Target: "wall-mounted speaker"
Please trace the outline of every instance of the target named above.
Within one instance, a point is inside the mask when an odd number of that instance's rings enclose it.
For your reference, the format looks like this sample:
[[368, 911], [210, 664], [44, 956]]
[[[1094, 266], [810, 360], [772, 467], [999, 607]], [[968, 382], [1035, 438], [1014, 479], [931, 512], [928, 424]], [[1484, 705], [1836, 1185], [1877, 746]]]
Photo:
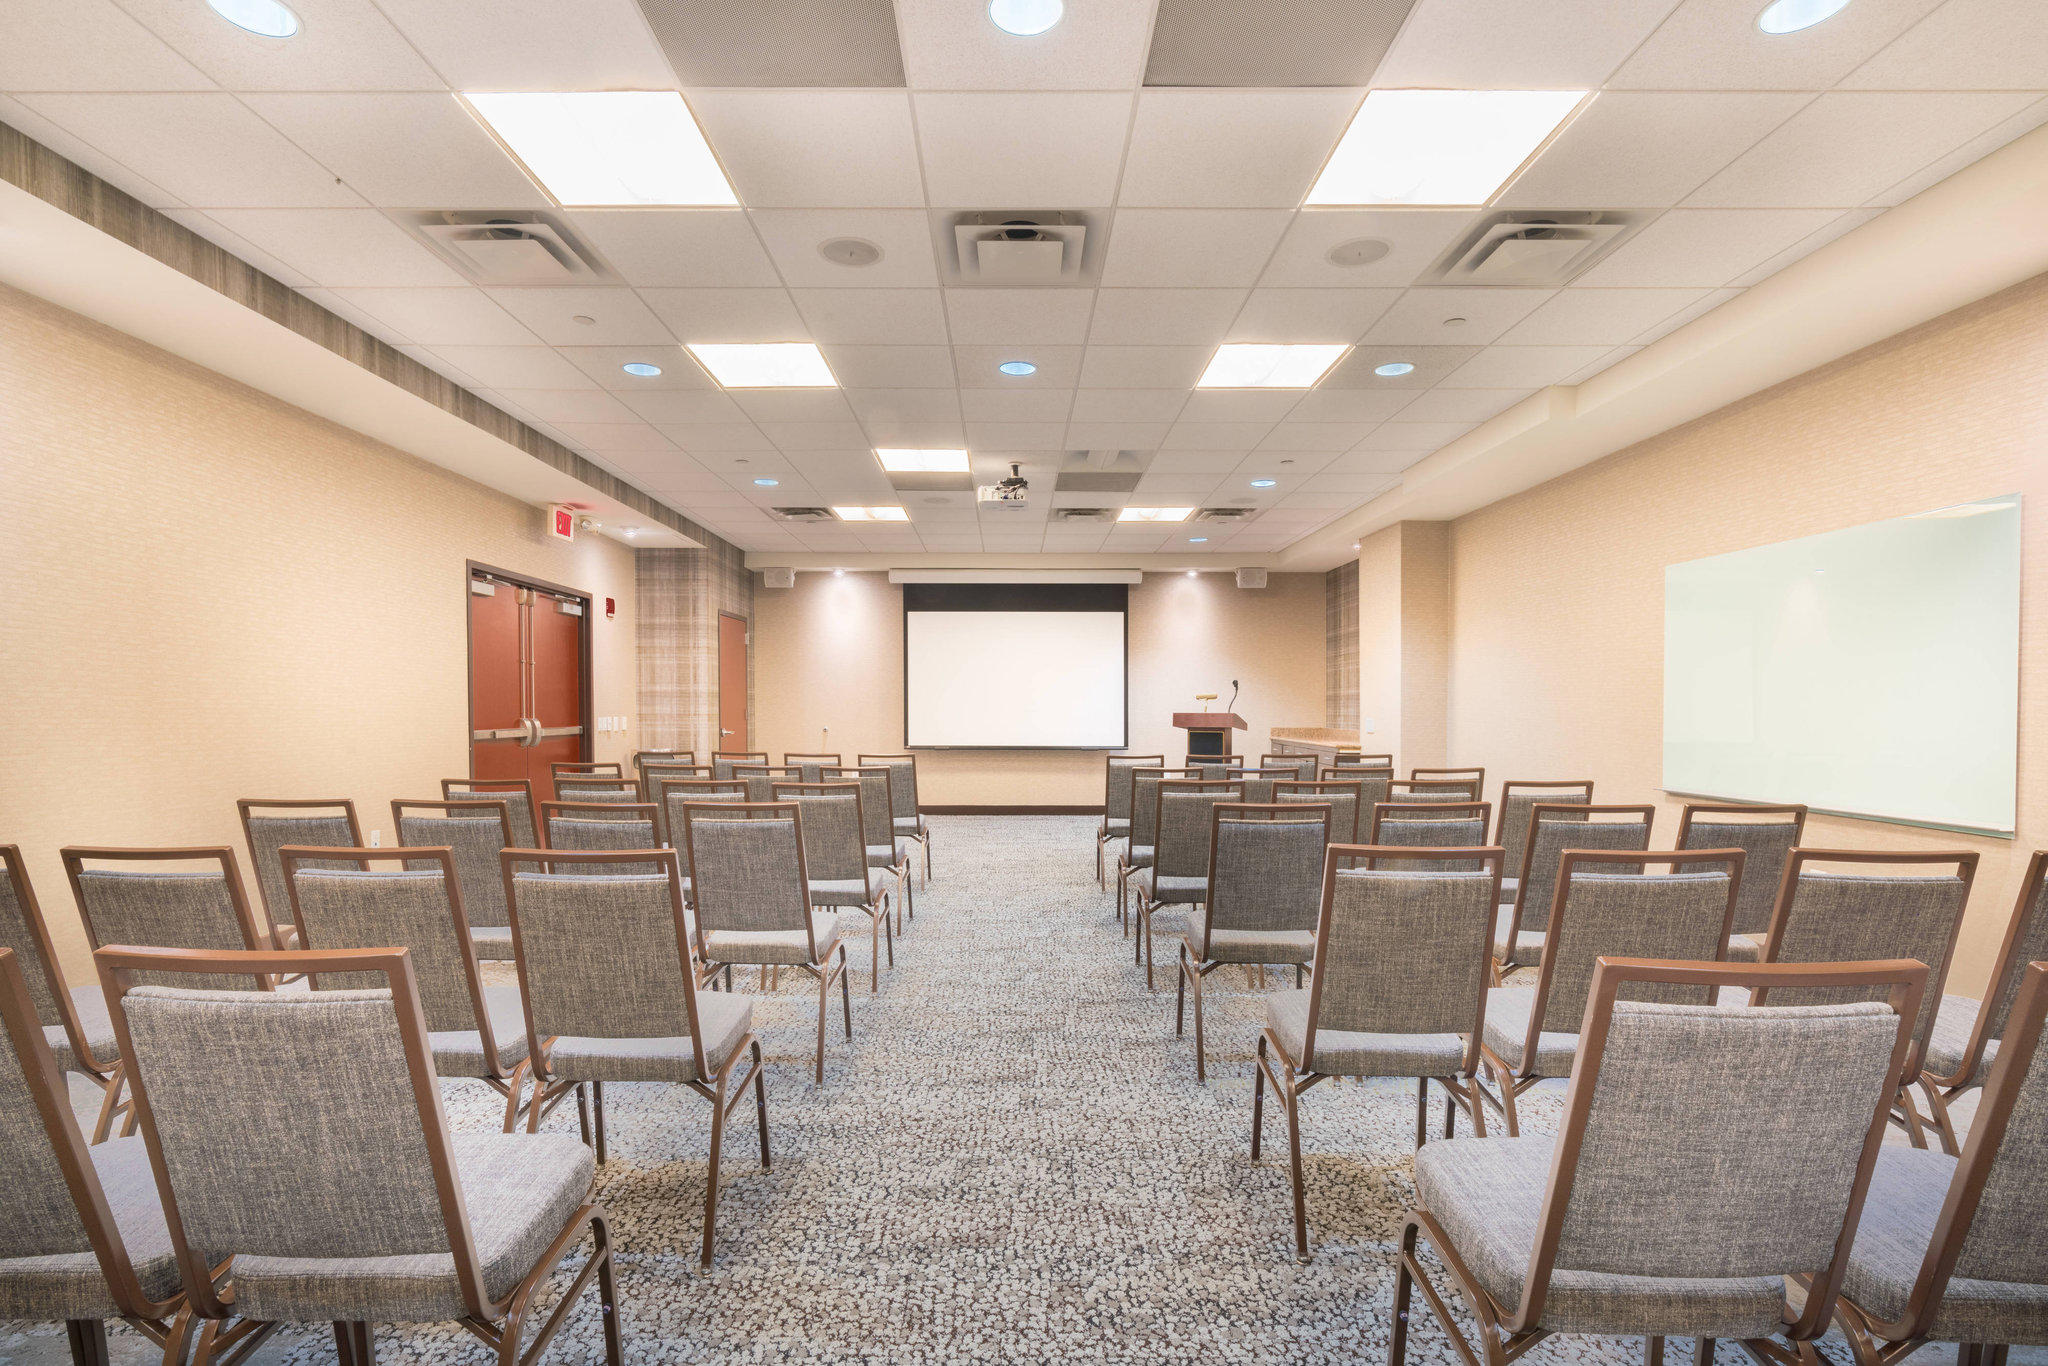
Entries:
[[764, 587], [774, 589], [785, 589], [794, 587], [795, 577], [795, 569], [787, 566], [765, 567], [762, 572]]
[[1269, 572], [1266, 568], [1241, 567], [1236, 569], [1236, 586], [1242, 589], [1264, 589], [1267, 585]]

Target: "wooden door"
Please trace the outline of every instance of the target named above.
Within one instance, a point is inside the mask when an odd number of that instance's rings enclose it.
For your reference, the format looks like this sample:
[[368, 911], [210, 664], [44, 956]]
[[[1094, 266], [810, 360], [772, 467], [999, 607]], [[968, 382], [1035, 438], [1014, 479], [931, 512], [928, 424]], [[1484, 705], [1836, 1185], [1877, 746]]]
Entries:
[[746, 619], [720, 612], [718, 644], [718, 716], [719, 732], [715, 748], [721, 750], [747, 750], [750, 744], [748, 724], [749, 632]]
[[588, 597], [563, 588], [516, 580], [498, 572], [471, 567], [470, 606], [472, 777], [527, 778], [538, 801], [554, 797], [550, 764], [588, 759]]

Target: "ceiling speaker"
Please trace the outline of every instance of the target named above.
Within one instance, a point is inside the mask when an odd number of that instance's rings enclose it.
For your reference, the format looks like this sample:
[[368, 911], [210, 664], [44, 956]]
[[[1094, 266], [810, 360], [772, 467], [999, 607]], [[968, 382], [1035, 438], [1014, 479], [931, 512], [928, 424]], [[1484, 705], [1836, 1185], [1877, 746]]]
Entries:
[[1269, 572], [1266, 568], [1240, 567], [1236, 569], [1236, 586], [1242, 589], [1264, 589], [1267, 585]]
[[764, 588], [787, 589], [794, 587], [795, 573], [794, 567], [784, 566], [765, 567], [762, 572]]

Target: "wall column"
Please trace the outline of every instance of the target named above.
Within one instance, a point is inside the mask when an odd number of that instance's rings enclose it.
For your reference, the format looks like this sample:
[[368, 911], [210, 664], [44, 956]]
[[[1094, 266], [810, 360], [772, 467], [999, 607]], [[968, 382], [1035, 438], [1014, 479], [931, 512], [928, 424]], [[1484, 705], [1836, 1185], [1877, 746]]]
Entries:
[[1411, 521], [1384, 528], [1361, 541], [1358, 558], [1359, 722], [1361, 750], [1394, 753], [1399, 771], [1447, 763], [1447, 707], [1450, 619], [1448, 523]]

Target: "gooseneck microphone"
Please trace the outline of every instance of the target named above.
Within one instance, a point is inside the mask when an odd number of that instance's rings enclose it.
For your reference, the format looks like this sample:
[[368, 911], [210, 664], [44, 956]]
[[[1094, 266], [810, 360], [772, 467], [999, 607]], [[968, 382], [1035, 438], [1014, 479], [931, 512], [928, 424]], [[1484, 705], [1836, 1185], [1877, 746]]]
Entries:
[[1234, 707], [1237, 696], [1238, 696], [1239, 686], [1238, 680], [1232, 680], [1232, 684], [1233, 690], [1229, 704], [1225, 707], [1227, 712], [1234, 712]]

